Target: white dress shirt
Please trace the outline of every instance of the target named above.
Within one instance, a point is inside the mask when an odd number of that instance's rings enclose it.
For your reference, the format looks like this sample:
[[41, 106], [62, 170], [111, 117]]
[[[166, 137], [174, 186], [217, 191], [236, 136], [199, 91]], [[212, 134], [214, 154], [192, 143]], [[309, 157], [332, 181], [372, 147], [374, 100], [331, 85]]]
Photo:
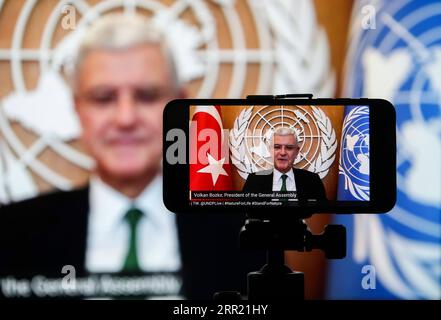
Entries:
[[86, 269], [90, 272], [109, 273], [118, 272], [122, 269], [128, 249], [130, 232], [129, 227], [123, 217], [132, 206], [140, 209], [144, 214], [138, 225], [137, 234], [137, 249], [139, 265], [142, 270], [148, 272], [172, 272], [179, 271], [181, 267], [181, 261], [176, 226], [175, 215], [167, 210], [162, 201], [162, 176], [157, 176], [147, 187], [137, 199], [130, 199], [107, 185], [97, 177], [92, 178], [90, 184], [89, 199], [90, 207], [87, 239], [86, 260]]
[[282, 187], [283, 182], [282, 175], [285, 174], [289, 177], [286, 180], [286, 187], [287, 191], [296, 191], [296, 186], [295, 182], [294, 173], [292, 169], [286, 173], [282, 173], [276, 169], [274, 169], [273, 174], [273, 186], [272, 191], [280, 191]]

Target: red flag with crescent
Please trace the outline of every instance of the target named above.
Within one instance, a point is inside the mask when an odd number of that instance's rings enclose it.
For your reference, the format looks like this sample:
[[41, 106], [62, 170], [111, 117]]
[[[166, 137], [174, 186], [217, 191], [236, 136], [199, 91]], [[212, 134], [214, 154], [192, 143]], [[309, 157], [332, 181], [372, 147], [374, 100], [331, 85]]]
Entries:
[[190, 190], [193, 191], [224, 190], [224, 191], [232, 189], [231, 171], [228, 156], [228, 152], [223, 152], [229, 148], [222, 148], [226, 141], [223, 130], [223, 126], [220, 106], [196, 106], [190, 126]]

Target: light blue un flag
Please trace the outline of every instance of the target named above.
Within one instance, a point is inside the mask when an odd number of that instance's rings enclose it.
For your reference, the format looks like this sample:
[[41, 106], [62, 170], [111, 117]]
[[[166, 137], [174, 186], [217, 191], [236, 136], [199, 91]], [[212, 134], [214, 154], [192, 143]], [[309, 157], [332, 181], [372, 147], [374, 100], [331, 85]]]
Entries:
[[[385, 98], [394, 104], [397, 114], [397, 204], [391, 212], [383, 215], [338, 215], [334, 222], [344, 224], [347, 229], [348, 253], [345, 259], [331, 261], [329, 265], [327, 297], [337, 299], [441, 299], [441, 2], [435, 0], [381, 1], [358, 1], [354, 7], [347, 60], [345, 95], [351, 97]], [[342, 152], [348, 152], [348, 157], [341, 157], [338, 195], [340, 199], [360, 200], [369, 196], [368, 180], [359, 157], [370, 156], [362, 148], [368, 149], [368, 143], [361, 144], [360, 138], [349, 132], [342, 142]], [[359, 151], [349, 155], [351, 148], [343, 149], [349, 135], [352, 144], [356, 140], [352, 150], [358, 150], [355, 146], [360, 143]]]
[[338, 192], [337, 199], [347, 201], [369, 201], [370, 197], [369, 158], [370, 158], [369, 149], [369, 108], [366, 106], [345, 106], [345, 115], [342, 130], [342, 134], [339, 165], [339, 176], [338, 183], [339, 187]]

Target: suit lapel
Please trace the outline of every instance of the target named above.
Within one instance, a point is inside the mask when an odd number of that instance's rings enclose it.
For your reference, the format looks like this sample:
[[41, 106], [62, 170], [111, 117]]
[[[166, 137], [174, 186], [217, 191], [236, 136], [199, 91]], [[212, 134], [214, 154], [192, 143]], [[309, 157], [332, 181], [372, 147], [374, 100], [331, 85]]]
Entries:
[[267, 193], [271, 193], [273, 188], [273, 184], [274, 170], [271, 170], [271, 174], [262, 175], [262, 187], [264, 188], [264, 192]]
[[89, 188], [87, 187], [79, 192], [78, 198], [78, 202], [75, 206], [75, 210], [72, 211], [71, 214], [76, 216], [76, 222], [71, 230], [77, 230], [78, 234], [71, 234], [72, 239], [79, 242], [71, 245], [74, 251], [74, 255], [78, 261], [78, 265], [83, 266], [83, 273], [85, 269], [85, 263], [87, 244], [88, 223], [89, 211]]
[[305, 183], [304, 182], [301, 176], [301, 171], [297, 169], [293, 168], [294, 178], [296, 186], [297, 198], [299, 201], [304, 199], [303, 196], [302, 192], [302, 188], [299, 189], [299, 186], [301, 186]]
[[85, 258], [88, 212], [88, 188], [83, 189], [67, 192], [61, 192], [44, 197], [38, 198], [34, 202], [33, 208], [40, 218], [35, 220], [29, 230], [25, 230], [27, 238], [30, 242], [24, 241], [22, 245], [26, 245], [23, 249], [22, 258], [19, 262], [33, 266], [33, 270], [25, 269], [32, 273], [50, 276], [59, 277], [64, 266], [71, 265], [75, 267], [77, 275], [83, 275], [85, 268]]
[[59, 261], [65, 264], [69, 264], [74, 265], [77, 269], [77, 273], [81, 274], [85, 274], [85, 262], [87, 242], [88, 219], [89, 213], [89, 189], [87, 186], [86, 188], [74, 191], [68, 196], [72, 198], [65, 202], [69, 204], [59, 216], [58, 227], [57, 227], [55, 239], [57, 238], [62, 239], [63, 249], [60, 253]]

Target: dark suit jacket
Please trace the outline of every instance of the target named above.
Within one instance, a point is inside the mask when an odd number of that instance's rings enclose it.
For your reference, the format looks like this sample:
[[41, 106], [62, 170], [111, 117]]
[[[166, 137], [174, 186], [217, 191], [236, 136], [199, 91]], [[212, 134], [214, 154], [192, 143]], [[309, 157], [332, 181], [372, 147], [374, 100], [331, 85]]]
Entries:
[[[320, 201], [326, 201], [326, 195], [324, 186], [318, 174], [305, 170], [294, 168], [294, 176], [297, 192], [297, 197], [300, 201], [304, 201], [308, 199], [316, 199]], [[250, 174], [247, 179], [243, 188], [243, 192], [268, 193], [272, 192], [273, 180], [273, 170], [266, 170], [259, 172]]]
[[[0, 207], [0, 277], [7, 275], [18, 277], [27, 277], [41, 273], [47, 277], [62, 277], [61, 270], [64, 265], [74, 265], [77, 276], [86, 275], [85, 264], [86, 240], [89, 208], [88, 187], [77, 191], [52, 193], [4, 207]], [[220, 215], [177, 215], [178, 236], [181, 250], [183, 285], [183, 293], [187, 298], [202, 299], [211, 299], [214, 292], [222, 290], [239, 290], [246, 294], [246, 273], [258, 270], [264, 263], [263, 253], [239, 252], [239, 231], [244, 222], [244, 216]]]

